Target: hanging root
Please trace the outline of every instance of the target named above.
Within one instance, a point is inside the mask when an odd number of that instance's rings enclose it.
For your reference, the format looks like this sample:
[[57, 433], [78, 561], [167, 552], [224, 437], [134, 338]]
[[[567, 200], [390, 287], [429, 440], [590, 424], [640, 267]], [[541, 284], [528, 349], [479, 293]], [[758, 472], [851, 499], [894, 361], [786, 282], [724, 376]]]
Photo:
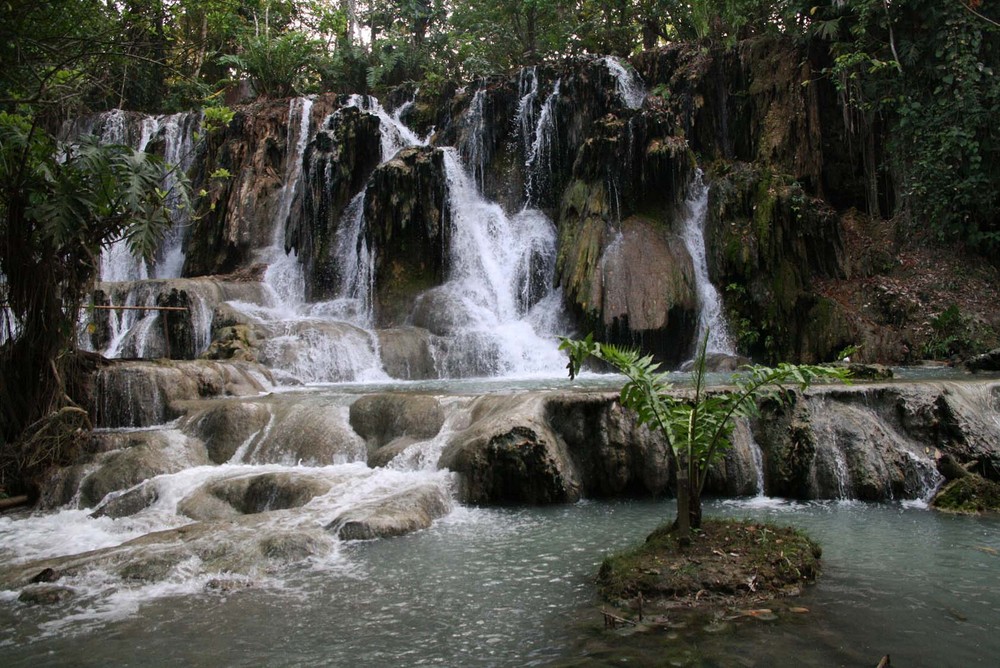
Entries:
[[50, 467], [67, 465], [78, 457], [86, 436], [93, 428], [88, 413], [76, 405], [65, 406], [30, 425], [17, 441], [7, 444], [0, 453], [0, 487], [11, 493], [14, 489], [29, 490], [37, 486], [37, 481]]

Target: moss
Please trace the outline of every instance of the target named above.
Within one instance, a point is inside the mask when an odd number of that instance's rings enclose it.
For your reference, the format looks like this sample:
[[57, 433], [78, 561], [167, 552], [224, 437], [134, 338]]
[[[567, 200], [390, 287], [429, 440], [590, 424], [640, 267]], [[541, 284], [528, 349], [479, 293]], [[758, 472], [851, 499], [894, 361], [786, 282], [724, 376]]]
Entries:
[[651, 607], [681, 598], [694, 606], [703, 601], [730, 602], [749, 597], [759, 600], [780, 596], [791, 586], [813, 581], [819, 573], [820, 547], [796, 529], [746, 521], [706, 520], [687, 547], [680, 546], [677, 533], [667, 526], [655, 530], [643, 545], [605, 559], [600, 568], [598, 579], [601, 595], [610, 602], [628, 601], [640, 595]]
[[977, 475], [969, 475], [957, 479], [950, 482], [941, 489], [934, 498], [931, 505], [936, 508], [943, 511], [966, 514], [975, 514], [985, 512], [1000, 512], [1000, 484], [989, 480]]

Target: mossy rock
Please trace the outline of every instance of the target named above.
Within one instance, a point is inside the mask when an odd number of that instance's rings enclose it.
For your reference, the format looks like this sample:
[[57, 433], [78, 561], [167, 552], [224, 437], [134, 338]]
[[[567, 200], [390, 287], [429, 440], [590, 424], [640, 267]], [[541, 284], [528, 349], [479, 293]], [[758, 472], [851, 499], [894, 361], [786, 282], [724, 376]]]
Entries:
[[939, 510], [963, 514], [976, 514], [986, 512], [1000, 512], [1000, 484], [986, 479], [977, 475], [967, 475], [951, 481], [942, 488], [935, 496], [931, 503], [933, 507]]
[[748, 599], [757, 602], [781, 596], [802, 584], [814, 581], [819, 573], [821, 548], [802, 533], [792, 528], [747, 521], [706, 520], [699, 531], [694, 532], [689, 546], [681, 546], [678, 533], [666, 525], [654, 531], [641, 546], [605, 559], [597, 576], [601, 596], [612, 603], [627, 602], [641, 595], [651, 611], [658, 607], [670, 607], [678, 601], [691, 606], [744, 604]]

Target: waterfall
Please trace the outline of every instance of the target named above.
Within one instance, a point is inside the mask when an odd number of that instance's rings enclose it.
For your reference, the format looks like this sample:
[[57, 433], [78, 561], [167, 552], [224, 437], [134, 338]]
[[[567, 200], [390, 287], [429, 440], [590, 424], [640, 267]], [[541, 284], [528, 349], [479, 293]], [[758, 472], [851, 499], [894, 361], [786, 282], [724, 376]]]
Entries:
[[536, 205], [543, 195], [551, 174], [552, 166], [552, 155], [557, 140], [556, 129], [556, 106], [559, 99], [561, 80], [557, 79], [552, 91], [543, 104], [533, 135], [531, 145], [527, 152], [525, 163], [526, 179], [526, 202], [528, 206]]
[[756, 478], [757, 497], [766, 497], [766, 491], [763, 452], [753, 435], [752, 430], [748, 428], [748, 442], [755, 471]]
[[194, 136], [200, 124], [200, 111], [158, 116], [148, 116], [116, 109], [65, 124], [61, 133], [68, 142], [88, 134], [95, 134], [101, 143], [125, 145], [138, 151], [146, 151], [150, 143], [160, 135], [163, 141], [163, 160], [170, 170], [165, 174], [162, 188], [168, 193], [167, 202], [172, 223], [159, 249], [153, 266], [149, 267], [145, 261], [132, 255], [125, 238], [117, 240], [102, 250], [99, 279], [107, 282], [144, 280], [150, 278], [175, 278], [180, 276], [184, 258], [182, 248], [185, 232], [190, 220], [190, 210], [179, 208], [176, 190], [180, 175], [186, 174], [194, 162]]
[[261, 260], [268, 265], [263, 281], [274, 291], [276, 303], [288, 307], [293, 307], [303, 302], [305, 291], [305, 280], [301, 264], [296, 257], [284, 251], [285, 231], [291, 211], [292, 203], [299, 185], [305, 149], [312, 136], [311, 111], [314, 100], [310, 97], [296, 97], [289, 102], [287, 147], [284, 170], [285, 177], [279, 196], [277, 210], [272, 223], [271, 246], [262, 252]]
[[170, 168], [164, 179], [163, 189], [168, 192], [167, 203], [171, 210], [172, 226], [165, 236], [158, 251], [155, 272], [156, 278], [175, 278], [181, 276], [184, 262], [183, 244], [191, 217], [190, 209], [177, 206], [179, 199], [176, 189], [181, 176], [186, 175], [192, 166], [195, 158], [195, 134], [201, 124], [201, 112], [181, 113], [160, 117], [156, 121], [164, 136], [164, 161]]
[[339, 287], [338, 295], [334, 300], [317, 307], [325, 315], [353, 322], [369, 329], [374, 321], [373, 303], [374, 279], [374, 269], [372, 258], [364, 232], [365, 189], [356, 195], [345, 209], [339, 222], [335, 241], [337, 257], [341, 275], [344, 279]]
[[391, 115], [384, 109], [375, 97], [355, 94], [349, 97], [345, 107], [356, 107], [379, 118], [381, 131], [382, 154], [381, 158], [382, 162], [389, 160], [402, 149], [409, 146], [422, 146], [427, 144], [427, 139], [420, 137], [406, 126], [398, 117], [402, 114]]
[[683, 220], [682, 238], [694, 265], [695, 277], [699, 308], [698, 337], [699, 346], [707, 331], [709, 337], [706, 350], [710, 353], [736, 354], [729, 336], [718, 291], [710, 281], [708, 273], [704, 232], [707, 215], [709, 189], [703, 178], [703, 173], [699, 168], [692, 181], [684, 204], [685, 208]]
[[535, 308], [553, 309], [554, 305], [545, 299], [554, 274], [556, 235], [554, 224], [540, 211], [528, 208], [509, 217], [500, 206], [484, 199], [470, 176], [461, 165], [455, 149], [445, 149], [445, 161], [448, 183], [448, 204], [451, 224], [448, 280], [437, 295], [448, 320], [459, 324], [451, 334], [460, 347], [451, 347], [442, 362], [450, 375], [518, 375], [559, 371], [564, 365], [552, 331], [536, 331], [532, 323], [545, 322], [532, 314]]
[[486, 163], [488, 159], [485, 141], [486, 127], [484, 108], [486, 93], [485, 87], [477, 90], [464, 116], [462, 122], [466, 129], [465, 136], [460, 149], [463, 157], [472, 172], [473, 177], [481, 190], [484, 188]]
[[616, 82], [616, 89], [620, 98], [627, 108], [635, 110], [641, 108], [646, 96], [646, 91], [635, 71], [625, 67], [615, 56], [605, 56], [601, 60], [614, 77]]
[[532, 143], [537, 121], [535, 107], [538, 94], [538, 79], [536, 67], [522, 69], [519, 78], [519, 100], [515, 118], [516, 129], [520, 136], [521, 144], [527, 156]]

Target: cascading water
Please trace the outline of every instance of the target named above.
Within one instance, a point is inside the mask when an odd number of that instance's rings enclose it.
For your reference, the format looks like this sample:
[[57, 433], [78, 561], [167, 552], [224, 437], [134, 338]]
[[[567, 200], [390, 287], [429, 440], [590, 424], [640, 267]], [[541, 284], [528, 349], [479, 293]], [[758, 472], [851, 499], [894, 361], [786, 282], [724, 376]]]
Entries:
[[402, 149], [409, 146], [422, 146], [427, 144], [427, 139], [420, 137], [406, 126], [400, 119], [401, 114], [391, 115], [384, 109], [375, 97], [355, 94], [350, 96], [345, 106], [358, 108], [374, 115], [380, 120], [382, 147], [382, 162], [387, 161]]
[[486, 94], [486, 89], [484, 87], [477, 90], [463, 118], [463, 124], [465, 128], [465, 137], [459, 149], [472, 174], [474, 180], [482, 191], [485, 185], [485, 177], [486, 163], [488, 159], [485, 142], [486, 124], [484, 109]]
[[735, 351], [728, 332], [718, 291], [709, 279], [707, 263], [704, 229], [707, 217], [709, 188], [703, 179], [702, 171], [698, 168], [690, 185], [684, 205], [686, 209], [682, 224], [682, 238], [693, 261], [699, 308], [699, 318], [697, 339], [700, 343], [708, 332], [707, 352], [734, 355]]
[[619, 96], [626, 107], [633, 110], [641, 108], [646, 96], [645, 88], [634, 70], [627, 68], [614, 56], [606, 56], [600, 60], [615, 78], [617, 91]]
[[537, 114], [535, 109], [538, 93], [538, 76], [536, 67], [522, 69], [519, 78], [519, 100], [515, 118], [516, 130], [520, 136], [520, 140], [526, 156], [532, 144], [537, 123]]
[[[561, 80], [557, 79], [551, 92], [544, 102], [532, 135], [531, 143], [526, 152], [525, 167], [526, 206], [535, 206], [544, 195], [551, 176], [553, 153], [556, 147], [557, 136], [556, 131], [556, 108], [559, 100]], [[529, 93], [521, 101], [526, 101], [533, 93]], [[526, 103], [523, 109], [528, 109], [531, 105]]]
[[302, 303], [305, 291], [305, 280], [301, 264], [295, 256], [284, 251], [285, 230], [302, 170], [303, 155], [312, 135], [311, 111], [314, 100], [309, 97], [297, 97], [290, 100], [288, 116], [288, 150], [286, 156], [284, 172], [285, 177], [279, 196], [277, 209], [272, 223], [271, 246], [261, 252], [261, 261], [268, 265], [263, 281], [274, 292], [276, 304], [292, 308]]
[[557, 348], [554, 331], [536, 331], [532, 324], [544, 322], [531, 313], [536, 308], [553, 309], [552, 300], [546, 300], [554, 271], [556, 234], [553, 223], [539, 211], [527, 208], [509, 217], [499, 205], [484, 200], [470, 176], [461, 165], [454, 149], [445, 149], [445, 160], [448, 182], [448, 202], [451, 224], [448, 281], [423, 299], [432, 299], [444, 320], [460, 324], [451, 331], [451, 341], [440, 353], [440, 362], [449, 375], [518, 375], [559, 372], [565, 363]]
[[164, 137], [164, 161], [171, 168], [164, 180], [164, 189], [168, 194], [167, 204], [171, 209], [172, 226], [161, 243], [155, 267], [155, 277], [160, 278], [176, 278], [181, 276], [184, 260], [183, 244], [190, 221], [190, 208], [177, 206], [179, 199], [176, 188], [181, 176], [188, 173], [192, 166], [195, 158], [195, 136], [201, 125], [201, 112], [181, 113], [156, 118], [157, 124]]

